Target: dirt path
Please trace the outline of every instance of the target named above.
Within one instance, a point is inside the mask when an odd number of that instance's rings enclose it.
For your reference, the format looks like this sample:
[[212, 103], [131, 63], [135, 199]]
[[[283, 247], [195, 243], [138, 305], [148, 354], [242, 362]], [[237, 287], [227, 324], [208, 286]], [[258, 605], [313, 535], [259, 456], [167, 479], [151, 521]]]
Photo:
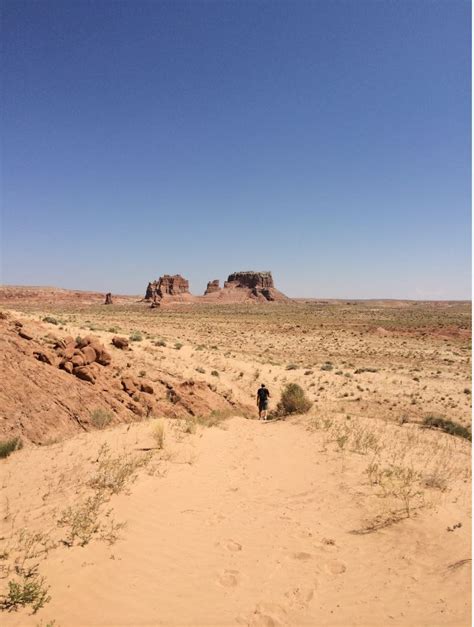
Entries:
[[204, 429], [184, 443], [165, 477], [141, 475], [129, 494], [114, 497], [113, 506], [117, 520], [128, 520], [123, 538], [111, 547], [102, 543], [57, 550], [45, 562], [41, 569], [51, 586], [52, 600], [35, 618], [24, 613], [6, 615], [5, 625], [37, 625], [39, 621], [55, 619], [60, 626], [178, 625], [209, 626], [345, 625], [469, 625], [469, 584], [466, 570], [470, 565], [449, 569], [449, 565], [470, 554], [468, 543], [469, 522], [458, 534], [446, 534], [446, 521], [453, 522], [448, 502], [415, 518], [367, 535], [354, 535], [368, 506], [368, 488], [363, 479], [364, 457], [322, 450], [322, 438], [289, 421], [267, 424], [235, 418], [218, 428]]

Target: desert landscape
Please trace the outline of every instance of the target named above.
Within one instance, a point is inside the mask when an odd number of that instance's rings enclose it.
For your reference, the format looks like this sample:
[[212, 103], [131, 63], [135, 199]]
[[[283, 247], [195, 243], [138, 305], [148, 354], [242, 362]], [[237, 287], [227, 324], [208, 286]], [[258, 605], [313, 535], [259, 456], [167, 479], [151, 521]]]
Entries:
[[[101, 293], [5, 286], [0, 289], [1, 368], [0, 411], [0, 516], [1, 622], [5, 625], [79, 626], [154, 625], [247, 625], [253, 627], [312, 625], [457, 625], [470, 625], [471, 515], [471, 302], [291, 300], [275, 288], [271, 273], [233, 273], [223, 286], [211, 279], [204, 295], [192, 296], [185, 278], [164, 274], [136, 296]], [[259, 421], [255, 393], [262, 382], [270, 389], [270, 421]], [[298, 395], [288, 401], [288, 389]]]

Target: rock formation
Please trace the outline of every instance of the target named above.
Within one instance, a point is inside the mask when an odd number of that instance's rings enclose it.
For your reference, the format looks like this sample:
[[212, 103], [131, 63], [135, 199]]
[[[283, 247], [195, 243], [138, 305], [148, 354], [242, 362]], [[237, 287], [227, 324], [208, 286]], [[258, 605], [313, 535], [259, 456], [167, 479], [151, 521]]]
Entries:
[[224, 284], [224, 290], [246, 290], [251, 298], [261, 301], [283, 301], [289, 299], [284, 295], [275, 288], [271, 272], [267, 271], [258, 272], [250, 271], [232, 273]]
[[113, 303], [112, 299], [112, 295], [111, 293], [107, 293], [105, 297], [105, 301], [104, 304], [107, 305], [112, 305]]
[[230, 275], [224, 285], [224, 287], [243, 287], [260, 290], [265, 289], [274, 288], [274, 284], [271, 272], [263, 272], [246, 271], [242, 272], [237, 272]]
[[204, 295], [210, 294], [216, 292], [217, 292], [221, 289], [219, 283], [219, 279], [214, 279], [216, 280], [209, 281], [206, 289]]
[[159, 279], [149, 283], [147, 287], [145, 298], [147, 300], [154, 300], [163, 298], [165, 296], [173, 296], [181, 294], [189, 294], [189, 282], [180, 275], [162, 275]]

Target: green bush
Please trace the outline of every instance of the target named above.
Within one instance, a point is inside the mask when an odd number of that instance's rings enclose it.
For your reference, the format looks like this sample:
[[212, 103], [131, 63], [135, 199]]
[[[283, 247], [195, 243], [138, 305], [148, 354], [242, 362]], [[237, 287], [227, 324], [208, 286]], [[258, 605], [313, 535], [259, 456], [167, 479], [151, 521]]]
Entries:
[[51, 316], [45, 316], [43, 319], [43, 321], [54, 325], [58, 325], [59, 323], [59, 321], [55, 318]]
[[458, 436], [466, 439], [472, 442], [472, 434], [471, 429], [453, 421], [437, 416], [430, 415], [423, 418], [423, 426], [427, 428], [434, 428], [440, 429], [448, 434]]
[[143, 337], [140, 331], [133, 331], [129, 337], [130, 341], [142, 341], [143, 339]]
[[23, 445], [21, 439], [18, 437], [3, 441], [0, 441], [0, 458], [5, 458], [9, 456], [13, 452], [22, 448]]
[[297, 383], [288, 383], [285, 387], [282, 392], [280, 401], [277, 406], [277, 416], [284, 416], [292, 414], [299, 414], [308, 412], [312, 405], [311, 401], [307, 398], [303, 389]]

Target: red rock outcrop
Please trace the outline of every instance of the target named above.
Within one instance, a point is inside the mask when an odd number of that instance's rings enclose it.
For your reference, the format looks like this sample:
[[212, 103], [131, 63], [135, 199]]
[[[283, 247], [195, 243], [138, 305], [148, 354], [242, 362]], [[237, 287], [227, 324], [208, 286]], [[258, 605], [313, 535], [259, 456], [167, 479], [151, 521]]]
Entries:
[[286, 301], [290, 299], [275, 288], [271, 272], [267, 271], [260, 272], [248, 271], [232, 273], [224, 284], [224, 291], [239, 290], [245, 290], [250, 298], [260, 301]]
[[155, 300], [158, 298], [162, 298], [165, 296], [174, 296], [182, 294], [189, 294], [189, 284], [188, 280], [184, 279], [181, 275], [177, 274], [178, 275], [164, 275], [158, 279], [148, 284], [145, 297], [146, 300]]
[[264, 272], [244, 271], [242, 272], [237, 272], [230, 275], [224, 285], [224, 287], [242, 287], [252, 289], [265, 289], [274, 288], [274, 284], [271, 272], [266, 271]]
[[205, 295], [217, 292], [221, 290], [219, 283], [219, 279], [214, 279], [216, 280], [209, 281], [207, 285], [207, 287], [204, 294]]

